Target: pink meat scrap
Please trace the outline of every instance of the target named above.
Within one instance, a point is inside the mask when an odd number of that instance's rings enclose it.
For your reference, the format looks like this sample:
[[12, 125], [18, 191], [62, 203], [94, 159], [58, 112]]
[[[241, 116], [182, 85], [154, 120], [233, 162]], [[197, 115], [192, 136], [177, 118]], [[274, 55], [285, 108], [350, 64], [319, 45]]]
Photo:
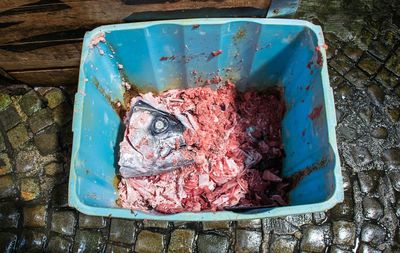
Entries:
[[153, 106], [167, 111], [175, 115], [186, 127], [184, 134], [185, 141], [197, 154], [194, 164], [174, 171], [154, 176], [127, 178], [122, 178], [119, 184], [119, 202], [122, 207], [137, 210], [153, 210], [163, 213], [176, 213], [186, 211], [214, 211], [237, 205], [251, 206], [270, 205], [285, 205], [287, 201], [285, 193], [288, 184], [277, 175], [281, 172], [279, 166], [266, 166], [264, 161], [282, 159], [283, 151], [281, 136], [281, 123], [285, 108], [281, 96], [272, 93], [251, 91], [247, 92], [238, 92], [233, 83], [227, 82], [223, 86], [213, 90], [210, 86], [186, 89], [176, 89], [167, 91], [155, 97], [150, 93], [145, 94], [140, 97]]

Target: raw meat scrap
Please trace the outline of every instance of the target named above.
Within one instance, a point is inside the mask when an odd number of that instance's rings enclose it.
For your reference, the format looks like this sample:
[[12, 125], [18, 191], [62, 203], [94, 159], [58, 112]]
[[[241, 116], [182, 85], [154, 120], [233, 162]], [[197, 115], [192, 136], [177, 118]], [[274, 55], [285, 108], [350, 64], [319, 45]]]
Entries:
[[176, 89], [167, 91], [155, 96], [151, 93], [147, 93], [133, 99], [132, 104], [139, 99], [158, 109], [163, 110], [175, 116], [185, 126], [184, 139], [191, 151], [195, 152], [194, 163], [176, 170], [157, 175], [139, 177], [123, 178], [119, 184], [119, 202], [122, 207], [138, 210], [153, 210], [163, 213], [174, 213], [186, 211], [214, 211], [237, 205], [251, 206], [270, 205], [285, 205], [287, 201], [286, 193], [288, 185], [280, 176], [280, 163], [268, 163], [269, 160], [277, 161], [281, 160], [283, 153], [281, 134], [281, 123], [285, 109], [283, 100], [280, 92], [263, 92], [255, 91], [241, 92], [237, 91], [234, 84], [228, 81], [216, 90], [209, 86], [186, 89]]

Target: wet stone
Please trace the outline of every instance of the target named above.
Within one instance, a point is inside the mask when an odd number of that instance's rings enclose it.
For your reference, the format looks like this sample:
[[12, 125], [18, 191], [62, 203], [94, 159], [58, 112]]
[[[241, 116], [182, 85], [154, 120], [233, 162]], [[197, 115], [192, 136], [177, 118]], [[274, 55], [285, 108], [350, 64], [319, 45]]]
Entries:
[[5, 138], [4, 138], [2, 133], [0, 131], [0, 152], [6, 150], [6, 147]]
[[252, 228], [256, 229], [257, 228], [261, 228], [261, 221], [260, 219], [256, 219], [254, 220], [239, 220], [237, 223], [238, 228], [242, 228], [246, 229], [248, 228]]
[[361, 118], [364, 122], [369, 123], [371, 122], [372, 114], [372, 112], [370, 108], [368, 107], [366, 108], [362, 108], [364, 109], [360, 110], [360, 114], [359, 114]]
[[34, 133], [36, 133], [41, 130], [52, 124], [53, 122], [51, 111], [47, 108], [45, 108], [36, 112], [29, 120], [30, 127]]
[[36, 147], [32, 146], [27, 146], [27, 147], [17, 153], [16, 160], [16, 172], [19, 173], [24, 173], [25, 176], [27, 172], [33, 172], [30, 174], [35, 174], [39, 170], [41, 169], [40, 160], [41, 156], [38, 151]]
[[353, 128], [343, 125], [342, 125], [337, 128], [337, 133], [340, 138], [344, 141], [348, 141], [355, 140], [358, 136], [357, 131]]
[[55, 186], [52, 196], [52, 205], [55, 207], [64, 207], [68, 206], [68, 184], [62, 184]]
[[341, 221], [335, 221], [337, 222], [333, 222], [333, 227], [332, 225], [333, 233], [333, 243], [335, 244], [349, 246], [354, 246], [355, 244], [356, 230], [355, 224], [351, 222]]
[[352, 188], [352, 180], [351, 180], [348, 172], [350, 169], [348, 168], [344, 168], [342, 167], [343, 186], [344, 191], [347, 191]]
[[349, 57], [352, 61], [357, 62], [361, 57], [363, 53], [363, 51], [361, 49], [353, 47], [349, 45], [347, 45], [343, 50], [345, 55]]
[[205, 221], [207, 222], [202, 222], [204, 231], [205, 230], [212, 230], [225, 229], [229, 229], [230, 225], [230, 222], [228, 221]]
[[373, 55], [383, 61], [384, 60], [385, 60], [390, 51], [390, 48], [389, 48], [380, 41], [372, 41], [369, 46], [368, 51]]
[[42, 227], [46, 225], [47, 215], [47, 207], [44, 205], [36, 205], [38, 206], [28, 207], [24, 207], [23, 210], [24, 221], [23, 222], [24, 227]]
[[159, 221], [153, 220], [149, 220], [147, 221], [143, 221], [143, 224], [145, 228], [153, 227], [160, 228], [166, 228], [164, 229], [168, 228], [168, 222], [166, 221]]
[[254, 231], [238, 230], [236, 232], [236, 248], [235, 252], [242, 253], [246, 253], [253, 252], [255, 253], [260, 252], [260, 247], [262, 240], [262, 236], [261, 232]]
[[17, 247], [17, 252], [43, 252], [43, 247], [45, 243], [47, 238], [45, 234], [41, 232], [28, 230], [23, 230], [22, 235], [19, 241], [19, 245]]
[[223, 253], [228, 252], [229, 245], [229, 241], [227, 237], [221, 235], [213, 234], [200, 234], [198, 238], [197, 245], [197, 251], [200, 253]]
[[73, 235], [76, 222], [76, 217], [74, 212], [72, 211], [57, 211], [59, 212], [54, 212], [52, 216], [51, 230], [55, 232], [67, 235]]
[[9, 141], [11, 145], [14, 149], [18, 148], [28, 141], [30, 138], [27, 130], [24, 124], [20, 124], [15, 127], [7, 132], [7, 134]]
[[367, 165], [372, 162], [372, 158], [371, 154], [367, 148], [365, 147], [358, 146], [354, 146], [351, 153], [354, 161], [358, 166], [363, 166]]
[[382, 88], [375, 84], [371, 84], [373, 85], [368, 86], [367, 91], [370, 97], [374, 104], [378, 105], [383, 103], [385, 96], [384, 92], [383, 92]]
[[391, 72], [385, 68], [382, 68], [379, 72], [376, 77], [376, 80], [386, 87], [387, 88], [392, 88], [396, 86], [398, 81], [398, 78]]
[[5, 175], [7, 176], [1, 176], [0, 179], [0, 199], [10, 197], [12, 197], [16, 195], [16, 188], [13, 179], [10, 175]]
[[[122, 219], [113, 218], [111, 221], [110, 236], [110, 240], [117, 242], [125, 243], [128, 244], [132, 244], [134, 241], [135, 230], [136, 226], [134, 221]], [[120, 229], [123, 228], [125, 229]]]
[[[396, 191], [400, 192], [400, 171], [393, 171], [391, 172], [390, 172], [389, 176], [393, 187]], [[400, 202], [400, 197], [399, 200]]]
[[2, 228], [17, 228], [20, 217], [20, 214], [17, 209], [14, 203], [12, 202], [2, 202], [4, 203], [0, 203], [0, 223]]
[[282, 236], [275, 236], [275, 237], [272, 242], [270, 248], [270, 252], [273, 253], [292, 253], [296, 252], [296, 249], [297, 241], [295, 237], [288, 235], [284, 235]]
[[327, 217], [325, 212], [316, 212], [318, 213], [313, 213], [313, 219], [316, 224], [321, 224], [326, 221]]
[[354, 85], [359, 88], [363, 88], [366, 83], [368, 82], [368, 78], [366, 74], [364, 74], [364, 72], [357, 68], [354, 68], [348, 72], [345, 76], [345, 77], [348, 81]]
[[65, 97], [62, 90], [58, 88], [54, 88], [46, 93], [44, 97], [46, 98], [48, 105], [48, 107], [52, 109], [56, 107], [60, 104], [65, 100]]
[[358, 65], [359, 67], [370, 75], [371, 75], [375, 74], [378, 70], [381, 64], [379, 61], [372, 57], [368, 55], [366, 55], [359, 61]]
[[23, 178], [21, 179], [20, 180], [20, 191], [22, 200], [26, 201], [30, 201], [39, 198], [40, 194], [40, 187], [39, 180], [35, 178]]
[[168, 252], [171, 253], [180, 252], [184, 253], [188, 252], [189, 253], [194, 251], [192, 250], [195, 237], [195, 231], [191, 230], [183, 229], [176, 229], [171, 233], [171, 237], [170, 242], [168, 248]]
[[372, 247], [367, 244], [363, 243], [361, 243], [358, 248], [357, 251], [357, 252], [364, 253], [381, 253], [383, 252], [379, 250]]
[[352, 87], [350, 87], [349, 83], [345, 82], [339, 84], [335, 90], [335, 93], [336, 97], [343, 99], [346, 99], [350, 97], [354, 92], [354, 91]]
[[23, 112], [28, 115], [28, 116], [41, 109], [43, 104], [37, 93], [33, 90], [30, 91], [24, 95], [22, 97], [19, 101], [19, 104]]
[[368, 171], [358, 172], [358, 177], [360, 188], [360, 190], [364, 193], [368, 193], [375, 192], [377, 188], [379, 180], [381, 176], [379, 171], [375, 170], [372, 170]]
[[45, 164], [44, 171], [45, 169], [45, 174], [49, 176], [54, 176], [63, 172], [63, 164], [54, 162], [51, 163], [46, 165]]
[[333, 219], [341, 219], [350, 220], [353, 218], [354, 212], [354, 204], [353, 197], [351, 193], [345, 192], [345, 197], [343, 202], [341, 203], [339, 203], [330, 210], [330, 213]]
[[291, 224], [295, 226], [300, 227], [307, 224], [311, 224], [312, 222], [312, 214], [310, 213], [306, 213], [308, 214], [303, 214], [297, 215], [285, 216], [287, 217], [283, 218]]
[[303, 238], [302, 238], [300, 246], [301, 250], [309, 252], [324, 252], [326, 246], [325, 241], [325, 232], [323, 227], [321, 226], [307, 226], [304, 230]]
[[385, 150], [382, 155], [382, 158], [386, 165], [390, 166], [389, 167], [393, 166], [397, 166], [400, 165], [400, 148], [390, 148], [392, 149]]
[[329, 65], [336, 70], [339, 74], [343, 75], [347, 73], [352, 67], [351, 61], [350, 61], [348, 57], [342, 54], [341, 54], [337, 56], [330, 61]]
[[96, 231], [78, 230], [75, 236], [75, 240], [73, 248], [73, 252], [102, 252], [104, 248], [105, 244], [105, 241], [100, 232]]
[[53, 109], [52, 114], [54, 120], [58, 125], [62, 126], [64, 125], [72, 119], [72, 109], [70, 105], [68, 103], [64, 102], [56, 107], [57, 108]]
[[53, 236], [49, 241], [48, 245], [46, 248], [46, 252], [50, 253], [54, 253], [69, 252], [72, 246], [72, 243], [68, 240], [64, 239], [61, 237], [57, 236]]
[[388, 108], [387, 111], [389, 117], [392, 122], [395, 123], [398, 121], [399, 121], [400, 117], [400, 108]]
[[330, 83], [333, 88], [337, 87], [340, 84], [344, 81], [344, 78], [338, 73], [333, 69], [331, 67], [329, 70], [330, 77], [329, 75], [330, 81]]
[[383, 242], [386, 236], [386, 233], [384, 229], [380, 226], [375, 224], [369, 223], [364, 223], [361, 230], [361, 240], [364, 242], [370, 243], [373, 245], [377, 245]]
[[386, 67], [391, 71], [398, 76], [400, 76], [400, 48], [398, 48], [396, 52], [390, 57], [386, 64]]
[[100, 216], [92, 216], [86, 215], [82, 213], [79, 213], [79, 227], [82, 228], [102, 228], [106, 226], [106, 223], [104, 218]]
[[17, 235], [7, 232], [0, 232], [0, 252], [6, 253], [10, 253], [14, 252], [15, 247], [17, 242]]
[[11, 162], [7, 154], [5, 153], [0, 153], [0, 176], [10, 173], [12, 170]]
[[58, 137], [57, 131], [55, 127], [51, 127], [42, 131], [36, 135], [35, 134], [34, 140], [35, 144], [39, 151], [41, 155], [47, 155], [53, 153], [57, 151], [59, 146]]
[[384, 127], [380, 127], [373, 129], [371, 132], [372, 137], [379, 139], [386, 139], [388, 136], [388, 130]]
[[272, 231], [277, 234], [293, 234], [298, 231], [298, 228], [293, 225], [287, 221], [279, 218], [268, 218], [266, 219], [265, 220], [265, 225], [264, 229], [268, 231]]
[[164, 246], [164, 242], [163, 235], [159, 233], [152, 232], [144, 230], [143, 230], [139, 233], [135, 246], [135, 252], [142, 253], [158, 253], [163, 251]]
[[371, 219], [376, 220], [381, 218], [383, 214], [383, 209], [381, 205], [377, 199], [376, 198], [366, 197], [363, 200], [362, 204], [363, 206], [363, 211], [364, 215], [367, 219]]
[[21, 122], [21, 118], [14, 106], [9, 106], [8, 108], [3, 111], [0, 111], [0, 122], [6, 131], [12, 128]]
[[7, 106], [11, 104], [12, 101], [9, 95], [4, 93], [0, 93], [0, 111], [3, 111], [6, 107], [7, 109]]
[[[50, 196], [53, 189], [57, 182], [58, 181], [62, 181], [63, 179], [63, 177], [52, 177], [44, 176], [39, 180], [41, 180], [40, 189], [41, 187], [42, 198], [49, 199]], [[64, 177], [65, 179], [65, 176]]]
[[111, 244], [108, 244], [106, 249], [106, 253], [129, 253], [131, 249], [123, 247]]
[[329, 250], [329, 253], [350, 253], [353, 251], [344, 250], [340, 248], [337, 246], [331, 246]]

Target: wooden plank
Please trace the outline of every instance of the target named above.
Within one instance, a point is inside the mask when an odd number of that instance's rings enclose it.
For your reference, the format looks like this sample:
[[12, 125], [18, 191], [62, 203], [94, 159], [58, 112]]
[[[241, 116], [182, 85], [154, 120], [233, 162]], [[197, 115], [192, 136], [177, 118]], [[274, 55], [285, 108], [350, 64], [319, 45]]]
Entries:
[[74, 67], [79, 66], [81, 52], [82, 40], [78, 39], [78, 40], [53, 41], [33, 43], [28, 43], [16, 45], [0, 45], [0, 66], [7, 71], [25, 70], [41, 68], [68, 67]]
[[269, 5], [269, 0], [229, 0], [213, 1], [209, 0], [203, 1], [182, 0], [174, 2], [155, 2], [144, 4], [139, 2], [139, 4], [127, 4], [120, 0], [105, 0], [69, 1], [65, 0], [47, 4], [28, 6], [4, 10], [0, 12], [0, 27], [0, 31], [4, 34], [0, 38], [0, 44], [26, 42], [26, 37], [42, 36], [67, 30], [75, 30], [83, 27], [88, 28], [94, 27], [102, 24], [121, 23], [128, 17], [135, 13], [141, 13], [151, 11], [169, 11], [190, 9], [213, 8], [232, 8], [249, 7], [262, 9], [266, 10]]
[[18, 80], [24, 83], [30, 84], [34, 86], [61, 86], [72, 85], [76, 86], [78, 82], [79, 71], [79, 67], [73, 67], [71, 68], [44, 69], [24, 71], [16, 71], [8, 72], [9, 75]]

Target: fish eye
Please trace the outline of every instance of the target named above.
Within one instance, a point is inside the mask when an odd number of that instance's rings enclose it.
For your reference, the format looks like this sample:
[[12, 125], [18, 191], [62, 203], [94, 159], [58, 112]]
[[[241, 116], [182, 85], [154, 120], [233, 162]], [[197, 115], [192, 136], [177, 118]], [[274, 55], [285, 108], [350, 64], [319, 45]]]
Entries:
[[169, 124], [168, 120], [164, 117], [160, 116], [155, 118], [152, 124], [152, 130], [155, 134], [159, 134], [164, 132], [168, 129], [169, 125]]

